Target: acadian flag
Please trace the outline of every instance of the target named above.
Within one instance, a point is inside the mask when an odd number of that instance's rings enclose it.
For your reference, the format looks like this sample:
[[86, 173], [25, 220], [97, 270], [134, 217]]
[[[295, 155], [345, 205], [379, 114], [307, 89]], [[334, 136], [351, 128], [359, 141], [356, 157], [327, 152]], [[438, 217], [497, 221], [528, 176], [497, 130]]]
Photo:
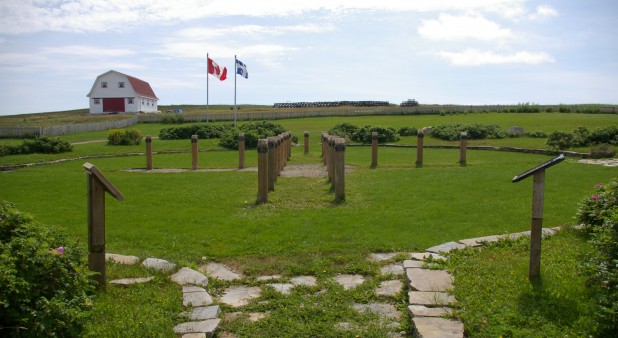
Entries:
[[241, 76], [248, 79], [248, 73], [246, 65], [237, 59], [236, 60], [236, 73]]
[[208, 58], [208, 73], [215, 76], [216, 77], [220, 80], [222, 81], [226, 79], [227, 77], [227, 71], [226, 67], [221, 68], [218, 64], [213, 61], [212, 59]]

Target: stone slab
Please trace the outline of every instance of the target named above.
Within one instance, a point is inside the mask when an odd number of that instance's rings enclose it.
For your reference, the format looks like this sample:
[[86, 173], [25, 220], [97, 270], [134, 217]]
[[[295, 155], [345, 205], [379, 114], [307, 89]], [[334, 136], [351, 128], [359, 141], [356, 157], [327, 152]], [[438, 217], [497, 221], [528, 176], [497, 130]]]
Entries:
[[462, 249], [466, 247], [466, 246], [460, 243], [454, 242], [447, 242], [427, 249], [426, 251], [434, 253], [447, 253], [453, 250], [458, 249]]
[[343, 286], [344, 290], [348, 290], [356, 287], [361, 284], [365, 281], [364, 277], [360, 275], [351, 275], [345, 274], [343, 275], [338, 275], [334, 278], [336, 282]]
[[264, 276], [261, 276], [257, 277], [257, 281], [268, 281], [282, 278], [282, 276], [280, 275], [268, 275]]
[[412, 305], [408, 306], [409, 317], [441, 317], [445, 315], [451, 316], [453, 312], [451, 308], [445, 307], [428, 307], [421, 305]]
[[248, 320], [251, 322], [256, 322], [267, 317], [269, 314], [270, 313], [256, 312], [250, 312], [252, 313], [247, 313], [248, 317]]
[[453, 280], [452, 276], [447, 271], [441, 270], [433, 270], [416, 268], [414, 269], [406, 269], [406, 272], [409, 283], [410, 289], [416, 291], [435, 291], [442, 292], [453, 288], [452, 284]]
[[105, 254], [105, 259], [108, 261], [113, 262], [119, 264], [132, 265], [136, 264], [140, 261], [139, 257], [135, 256], [128, 256], [116, 254], [108, 253]]
[[198, 285], [206, 287], [208, 284], [208, 278], [201, 273], [192, 269], [184, 267], [177, 272], [171, 276], [171, 280], [175, 282], [180, 285]]
[[200, 321], [210, 319], [217, 319], [220, 312], [220, 308], [217, 304], [212, 306], [200, 307], [195, 307], [190, 311], [185, 312], [181, 313], [181, 316], [187, 318], [191, 321]]
[[298, 276], [297, 277], [293, 277], [290, 281], [293, 285], [298, 286], [305, 286], [312, 287], [317, 286], [317, 280], [315, 277], [311, 276]]
[[414, 291], [408, 292], [409, 304], [416, 305], [423, 305], [431, 307], [441, 306], [445, 306], [456, 303], [455, 298], [451, 295], [445, 292], [436, 292]]
[[386, 303], [372, 303], [370, 304], [354, 304], [352, 307], [354, 310], [360, 313], [372, 313], [377, 315], [381, 318], [386, 319], [396, 319], [400, 318], [402, 314], [398, 311], [394, 305]]
[[183, 293], [200, 292], [207, 291], [202, 287], [189, 285], [185, 285], [182, 289]]
[[381, 282], [379, 286], [376, 290], [376, 294], [378, 295], [385, 296], [396, 296], [401, 292], [403, 285], [403, 283], [399, 280], [388, 280], [390, 281], [385, 281]]
[[435, 253], [427, 252], [423, 252], [425, 253], [412, 253], [410, 254], [410, 258], [414, 260], [425, 260], [430, 257], [432, 257], [434, 259], [438, 259], [447, 260], [447, 258], [439, 254]]
[[115, 285], [119, 285], [126, 286], [134, 284], [139, 284], [148, 282], [154, 279], [154, 277], [145, 277], [141, 278], [129, 278], [112, 280], [108, 283]]
[[405, 273], [404, 268], [401, 264], [388, 264], [390, 265], [383, 266], [380, 270], [381, 274], [384, 275], [390, 275], [388, 274], [397, 275], [402, 275]]
[[258, 287], [235, 286], [226, 289], [223, 294], [219, 301], [223, 303], [227, 304], [233, 307], [240, 307], [248, 304], [250, 300], [255, 298], [259, 298], [261, 294], [261, 289]]
[[428, 338], [464, 338], [464, 327], [462, 322], [455, 320], [431, 317], [414, 317], [412, 320], [414, 324], [417, 337]]
[[183, 292], [183, 304], [186, 308], [187, 306], [198, 307], [208, 306], [213, 304], [213, 300], [211, 296], [207, 291], [203, 290], [204, 291], [190, 292]]
[[404, 269], [415, 268], [421, 268], [423, 267], [425, 263], [423, 261], [417, 260], [405, 260], [403, 263], [403, 267]]
[[202, 333], [205, 333], [207, 337], [212, 337], [221, 320], [219, 319], [209, 319], [204, 321], [192, 322], [188, 322], [179, 324], [174, 327], [174, 332], [177, 334]]
[[142, 263], [143, 266], [153, 269], [165, 272], [168, 272], [173, 270], [176, 268], [176, 264], [167, 261], [162, 259], [154, 258], [146, 258]]
[[204, 272], [208, 275], [214, 278], [224, 281], [232, 281], [242, 279], [243, 275], [234, 271], [228, 267], [222, 264], [218, 263], [210, 263], [206, 265], [199, 268], [199, 270]]
[[475, 247], [482, 246], [484, 242], [485, 243], [490, 242], [496, 242], [500, 240], [501, 236], [497, 235], [493, 235], [495, 236], [489, 236], [460, 240], [459, 243], [469, 247]]
[[289, 295], [291, 293], [291, 289], [295, 286], [293, 284], [289, 283], [269, 283], [271, 284], [267, 284], [267, 285], [272, 287], [278, 292], [285, 295]]
[[386, 261], [391, 259], [397, 256], [400, 253], [370, 253], [368, 258], [369, 260], [378, 262], [382, 261]]

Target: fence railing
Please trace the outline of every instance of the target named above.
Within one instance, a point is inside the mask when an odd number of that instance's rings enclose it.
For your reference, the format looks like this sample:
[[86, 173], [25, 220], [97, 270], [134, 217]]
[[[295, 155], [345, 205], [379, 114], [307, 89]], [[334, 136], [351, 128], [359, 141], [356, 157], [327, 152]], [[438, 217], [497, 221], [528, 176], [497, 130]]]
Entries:
[[102, 122], [85, 123], [66, 125], [62, 125], [42, 127], [0, 127], [0, 138], [23, 138], [49, 136], [58, 136], [85, 132], [98, 131], [119, 128], [125, 128], [134, 125], [138, 122], [138, 115], [127, 119]]

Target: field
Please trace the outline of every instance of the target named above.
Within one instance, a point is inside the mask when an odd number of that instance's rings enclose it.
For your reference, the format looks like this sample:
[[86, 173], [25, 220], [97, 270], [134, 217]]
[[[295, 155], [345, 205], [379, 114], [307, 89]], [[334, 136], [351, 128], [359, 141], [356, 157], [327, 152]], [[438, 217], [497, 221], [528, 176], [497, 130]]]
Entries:
[[[62, 225], [84, 243], [87, 237], [85, 161], [95, 164], [127, 198], [121, 202], [107, 198], [107, 252], [161, 258], [189, 267], [199, 267], [205, 260], [225, 263], [253, 278], [261, 275], [280, 274], [287, 278], [303, 274], [317, 276], [320, 288], [328, 288], [330, 276], [343, 273], [358, 273], [369, 277], [368, 285], [376, 285], [381, 279], [377, 265], [365, 259], [370, 252], [417, 252], [437, 244], [460, 239], [528, 230], [530, 221], [531, 181], [511, 184], [513, 176], [550, 158], [543, 155], [468, 150], [467, 167], [459, 167], [459, 149], [425, 149], [424, 168], [415, 168], [416, 150], [411, 148], [380, 148], [378, 167], [370, 170], [370, 147], [347, 147], [346, 202], [337, 206], [325, 178], [280, 177], [267, 205], [256, 206], [257, 173], [253, 171], [159, 173], [129, 172], [128, 168], [145, 168], [144, 154], [125, 156], [131, 153], [143, 153], [145, 146], [111, 147], [104, 142], [82, 143], [106, 138], [106, 131], [63, 136], [63, 140], [77, 142], [72, 153], [56, 155], [17, 155], [0, 157], [0, 166], [96, 155], [117, 155], [113, 157], [98, 157], [0, 172], [0, 199], [14, 202], [20, 210], [33, 214], [38, 222]], [[401, 116], [312, 118], [276, 121], [301, 138], [304, 131], [310, 132], [310, 154], [304, 155], [302, 146], [294, 147], [289, 165], [320, 163], [319, 134], [341, 122], [387, 126], [397, 128], [408, 126], [421, 127], [453, 122], [497, 124], [506, 129], [516, 124], [530, 131], [572, 130], [581, 125], [593, 129], [618, 123], [618, 115], [541, 113], [531, 114], [490, 113], [443, 116]], [[224, 322], [223, 329], [246, 336], [262, 336], [267, 333], [279, 336], [347, 336], [332, 328], [345, 315], [360, 323], [367, 319], [351, 313], [339, 305], [374, 300], [367, 287], [347, 293], [337, 289], [312, 298], [314, 305], [304, 299], [304, 291], [287, 300], [268, 291], [262, 300], [270, 300], [270, 304], [252, 303], [249, 309], [272, 312], [270, 319], [254, 324], [236, 321]], [[169, 312], [180, 312], [180, 290], [159, 275], [156, 284], [134, 290], [113, 288], [98, 297], [96, 316], [88, 330], [93, 337], [105, 331], [109, 335], [173, 336], [171, 329], [178, 319], [169, 316]], [[546, 176], [544, 226], [549, 227], [571, 224], [579, 201], [597, 182], [606, 182], [617, 174], [615, 168], [582, 164], [570, 158], [547, 171]], [[153, 140], [153, 150], [171, 152], [154, 155], [154, 168], [191, 168], [190, 142]], [[219, 148], [214, 140], [200, 140], [199, 168], [236, 168], [238, 153]], [[513, 146], [544, 149], [544, 139], [506, 138], [498, 140], [469, 141], [469, 145]], [[146, 274], [143, 269], [109, 265], [109, 277]], [[158, 135], [159, 130], [172, 125], [138, 124], [136, 128], [145, 134]], [[376, 327], [358, 333], [377, 337], [386, 336], [386, 328]], [[247, 152], [247, 167], [257, 166], [257, 153], [252, 149]], [[215, 295], [230, 283], [214, 282], [210, 287]], [[416, 145], [416, 137], [404, 137], [397, 144]], [[425, 145], [458, 144], [426, 138]], [[0, 140], [0, 144], [17, 144], [20, 140]], [[403, 293], [396, 305], [405, 309]], [[155, 305], [146, 304], [144, 297], [155, 300]], [[299, 304], [307, 306], [306, 312], [298, 311]]]

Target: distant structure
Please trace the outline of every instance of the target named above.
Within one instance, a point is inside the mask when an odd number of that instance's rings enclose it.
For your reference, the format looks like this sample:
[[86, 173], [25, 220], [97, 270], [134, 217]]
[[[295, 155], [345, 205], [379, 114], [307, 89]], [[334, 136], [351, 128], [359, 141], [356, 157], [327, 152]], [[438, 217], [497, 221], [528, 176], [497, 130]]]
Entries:
[[407, 101], [403, 101], [400, 105], [402, 107], [406, 107], [419, 106], [419, 104], [417, 100], [413, 99], [408, 99]]
[[158, 99], [151, 87], [149, 83], [134, 77], [112, 70], [97, 76], [97, 77], [90, 91], [87, 95], [91, 114], [118, 113], [157, 112], [157, 105]]

